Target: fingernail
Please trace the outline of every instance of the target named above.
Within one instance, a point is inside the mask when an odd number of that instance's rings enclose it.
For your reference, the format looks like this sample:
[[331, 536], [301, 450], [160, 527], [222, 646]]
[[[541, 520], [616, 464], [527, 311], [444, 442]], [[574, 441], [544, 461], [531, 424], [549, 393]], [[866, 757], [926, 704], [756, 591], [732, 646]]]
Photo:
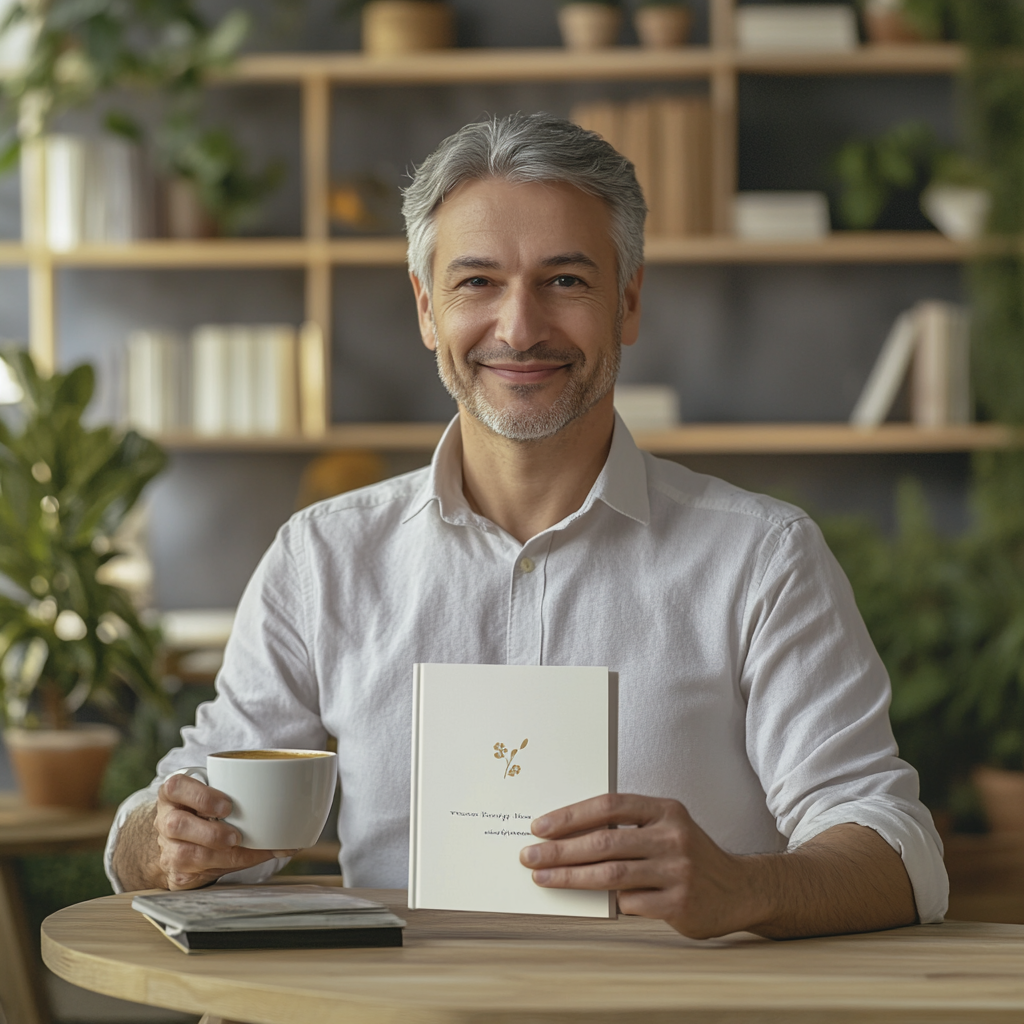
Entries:
[[537, 863], [540, 858], [540, 849], [536, 846], [527, 846], [521, 852], [521, 860], [528, 865]]
[[223, 818], [230, 814], [232, 809], [231, 804], [224, 802], [216, 804], [215, 812], [218, 817]]
[[538, 836], [543, 836], [547, 834], [551, 827], [551, 822], [549, 818], [545, 816], [534, 820], [531, 827], [534, 834]]
[[228, 846], [233, 846], [238, 844], [240, 838], [238, 833], [233, 830], [228, 834], [227, 840]]
[[272, 851], [274, 858], [285, 858], [293, 856], [297, 851], [293, 850], [277, 850]]
[[541, 885], [547, 884], [551, 880], [552, 872], [546, 869], [534, 871], [532, 876], [535, 883]]

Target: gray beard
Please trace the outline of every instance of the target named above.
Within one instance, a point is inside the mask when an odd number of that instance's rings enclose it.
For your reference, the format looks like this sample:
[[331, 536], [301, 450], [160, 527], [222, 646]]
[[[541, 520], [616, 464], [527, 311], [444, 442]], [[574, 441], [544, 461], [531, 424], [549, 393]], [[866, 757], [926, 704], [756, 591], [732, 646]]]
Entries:
[[[436, 358], [439, 377], [452, 398], [471, 415], [497, 435], [516, 442], [538, 441], [552, 436], [586, 413], [613, 389], [619, 370], [621, 358], [621, 322], [616, 324], [616, 336], [611, 351], [601, 355], [590, 369], [580, 350], [565, 351], [547, 347], [543, 342], [522, 353], [503, 345], [468, 353], [468, 372], [460, 375], [451, 360], [445, 361], [435, 325], [434, 329]], [[479, 380], [477, 364], [490, 361], [527, 362], [535, 359], [569, 365], [569, 380], [550, 408], [538, 410], [519, 408], [496, 409], [491, 404]], [[528, 397], [541, 389], [541, 384], [508, 385], [512, 394]]]

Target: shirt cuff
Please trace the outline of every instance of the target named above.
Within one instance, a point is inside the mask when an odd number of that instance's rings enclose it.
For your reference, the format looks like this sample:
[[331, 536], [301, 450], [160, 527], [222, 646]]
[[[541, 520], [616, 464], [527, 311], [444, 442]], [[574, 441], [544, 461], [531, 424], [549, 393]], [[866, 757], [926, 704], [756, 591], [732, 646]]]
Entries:
[[792, 850], [836, 825], [850, 823], [861, 825], [875, 831], [901, 856], [913, 889], [919, 922], [923, 924], [941, 923], [948, 907], [949, 883], [942, 857], [942, 844], [929, 815], [922, 805], [890, 797], [883, 802], [876, 800], [859, 800], [837, 805], [810, 819], [801, 822], [791, 836], [788, 849]]
[[[113, 859], [119, 833], [129, 816], [137, 809], [156, 800], [159, 787], [164, 780], [159, 778], [146, 789], [138, 791], [127, 798], [119, 806], [109, 833], [104, 852], [104, 870], [115, 894], [126, 891], [113, 867]], [[249, 868], [226, 874], [217, 879], [218, 883], [253, 884], [262, 882], [285, 867], [291, 861], [290, 857], [272, 859]]]

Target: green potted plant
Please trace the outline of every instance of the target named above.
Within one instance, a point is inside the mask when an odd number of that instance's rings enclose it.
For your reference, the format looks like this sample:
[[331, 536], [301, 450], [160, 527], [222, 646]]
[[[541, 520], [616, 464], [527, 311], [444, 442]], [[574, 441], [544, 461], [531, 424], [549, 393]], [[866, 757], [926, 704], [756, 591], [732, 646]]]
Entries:
[[562, 3], [558, 12], [558, 24], [565, 48], [577, 50], [594, 50], [616, 45], [622, 25], [622, 10], [617, 0], [569, 0]]
[[361, 16], [361, 41], [363, 52], [373, 56], [393, 56], [420, 51], [449, 48], [455, 46], [455, 24], [454, 9], [445, 0], [345, 0], [340, 9], [342, 15], [352, 15], [358, 12]]
[[118, 554], [115, 534], [148, 482], [167, 464], [160, 447], [134, 432], [121, 433], [107, 426], [88, 428], [81, 421], [94, 389], [94, 372], [88, 364], [42, 379], [28, 354], [13, 349], [3, 355], [23, 393], [15, 425], [0, 419], [0, 679], [5, 742], [27, 802], [85, 807], [95, 803], [103, 771], [120, 734], [112, 726], [76, 724], [75, 715], [86, 703], [113, 710], [121, 686], [130, 686], [140, 699], [169, 706], [156, 674], [158, 632], [142, 623], [126, 591], [104, 580]]
[[951, 5], [950, 0], [861, 0], [865, 30], [870, 42], [877, 44], [904, 44], [935, 40], [943, 38], [950, 13]]
[[893, 127], [875, 139], [851, 140], [841, 148], [835, 160], [835, 170], [840, 183], [839, 218], [847, 227], [861, 229], [875, 227], [895, 194], [908, 193], [932, 222], [950, 237], [965, 239], [978, 237], [983, 229], [988, 209], [988, 194], [981, 168], [963, 153], [941, 144], [929, 126], [920, 122], [907, 122]]
[[[17, 32], [29, 24], [31, 41], [24, 63], [4, 84], [6, 145], [0, 166], [13, 166], [22, 148], [40, 138], [54, 117], [69, 109], [87, 104], [101, 95], [130, 90], [160, 94], [164, 105], [163, 123], [157, 132], [160, 161], [172, 183], [171, 194], [190, 191], [205, 211], [207, 222], [223, 232], [245, 220], [253, 204], [279, 180], [280, 173], [272, 167], [257, 175], [246, 172], [244, 155], [225, 130], [201, 128], [202, 89], [212, 76], [229, 68], [250, 28], [250, 17], [241, 9], [230, 10], [214, 24], [209, 23], [193, 0], [132, 4], [54, 0], [42, 5], [26, 0], [17, 0], [9, 9], [0, 32]], [[144, 132], [135, 118], [115, 109], [105, 119], [106, 128], [136, 143], [143, 143]], [[202, 223], [192, 234], [210, 233]]]
[[688, 40], [692, 21], [692, 13], [687, 3], [682, 0], [641, 0], [633, 15], [634, 26], [641, 45], [646, 48], [657, 49], [673, 48], [685, 45]]

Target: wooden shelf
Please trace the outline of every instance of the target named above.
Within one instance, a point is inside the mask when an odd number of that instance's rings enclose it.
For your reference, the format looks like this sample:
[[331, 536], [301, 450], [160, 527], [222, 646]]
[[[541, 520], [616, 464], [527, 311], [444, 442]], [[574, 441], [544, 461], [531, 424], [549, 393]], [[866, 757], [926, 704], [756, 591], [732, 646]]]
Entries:
[[318, 78], [349, 86], [374, 86], [480, 84], [548, 81], [666, 80], [708, 77], [718, 71], [746, 73], [841, 75], [876, 74], [939, 74], [959, 71], [965, 64], [964, 49], [956, 44], [920, 44], [904, 46], [863, 46], [855, 50], [826, 53], [791, 53], [755, 52], [695, 46], [666, 50], [649, 50], [636, 47], [615, 47], [586, 53], [554, 47], [544, 49], [462, 48], [389, 57], [371, 57], [358, 52], [311, 54], [266, 53], [241, 58], [223, 81], [270, 82], [298, 82]]
[[[634, 437], [641, 448], [660, 454], [672, 455], [701, 454], [860, 454], [961, 452], [1008, 447], [1014, 436], [1009, 428], [989, 423], [926, 429], [898, 423], [871, 429], [856, 429], [840, 423], [808, 424], [750, 424], [694, 424], [663, 431], [636, 431]], [[258, 437], [218, 438], [179, 436], [161, 438], [159, 442], [173, 452], [314, 453], [337, 449], [370, 448], [383, 451], [430, 452], [436, 446], [446, 425], [439, 423], [360, 423], [336, 425], [323, 437]]]
[[[321, 264], [360, 266], [405, 266], [406, 242], [402, 237], [359, 237], [320, 240], [297, 238], [240, 238], [187, 241], [152, 239], [121, 245], [85, 245], [64, 253], [29, 249], [17, 243], [0, 243], [0, 265], [28, 264], [35, 257], [59, 267], [131, 268], [302, 267]], [[897, 263], [960, 262], [986, 252], [1010, 251], [1011, 242], [966, 243], [953, 241], [936, 232], [838, 231], [821, 240], [790, 242], [750, 241], [729, 236], [651, 237], [646, 240], [646, 262], [653, 264], [803, 263], [831, 262]]]

